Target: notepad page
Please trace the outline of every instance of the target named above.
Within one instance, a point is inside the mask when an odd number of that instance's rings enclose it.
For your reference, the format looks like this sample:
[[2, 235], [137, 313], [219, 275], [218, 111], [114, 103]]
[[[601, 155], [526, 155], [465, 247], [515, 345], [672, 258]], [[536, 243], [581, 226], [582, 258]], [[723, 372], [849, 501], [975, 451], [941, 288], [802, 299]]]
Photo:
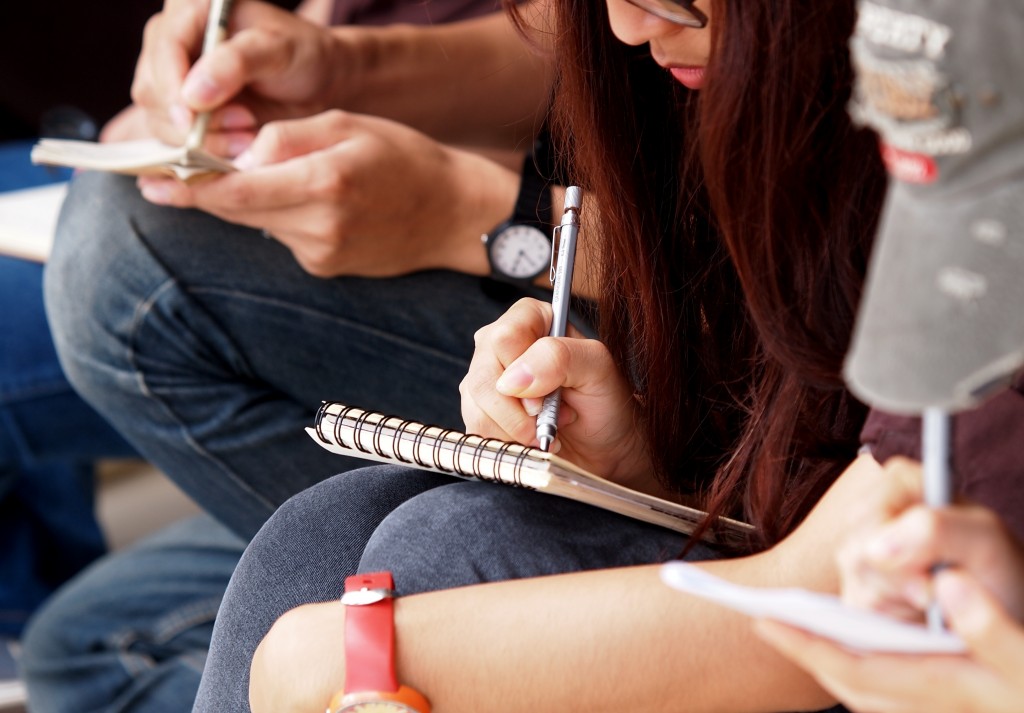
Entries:
[[0, 193], [0, 253], [37, 262], [45, 262], [51, 250], [60, 209], [67, 191], [67, 183], [59, 183], [32, 188]]
[[901, 621], [873, 612], [844, 605], [838, 597], [795, 588], [760, 588], [737, 585], [717, 577], [696, 566], [681, 562], [672, 562], [661, 567], [661, 579], [675, 589], [705, 598], [754, 617], [774, 619], [827, 638], [853, 650], [913, 654], [938, 653], [959, 653], [965, 651], [965, 643], [951, 632], [932, 632], [924, 626]]

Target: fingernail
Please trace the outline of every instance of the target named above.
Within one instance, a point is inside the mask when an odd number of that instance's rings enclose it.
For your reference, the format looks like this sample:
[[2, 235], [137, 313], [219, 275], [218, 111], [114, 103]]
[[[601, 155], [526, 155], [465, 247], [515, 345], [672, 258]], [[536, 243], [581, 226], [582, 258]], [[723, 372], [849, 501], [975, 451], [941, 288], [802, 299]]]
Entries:
[[147, 184], [140, 185], [140, 190], [144, 198], [148, 201], [155, 204], [164, 205], [170, 203], [170, 191], [168, 187], [162, 183], [154, 184]]
[[170, 105], [169, 112], [170, 118], [175, 127], [184, 131], [189, 131], [192, 121], [192, 112], [185, 107], [179, 104]]
[[932, 594], [931, 589], [926, 582], [914, 579], [905, 583], [902, 589], [902, 592], [905, 599], [916, 607], [922, 610], [926, 609], [930, 604], [932, 600]]
[[955, 575], [947, 575], [939, 574], [936, 584], [937, 594], [943, 609], [953, 617], [962, 617], [970, 612], [976, 606], [976, 594], [972, 587], [959, 576]]
[[520, 392], [524, 389], [531, 385], [534, 380], [534, 376], [525, 363], [516, 363], [511, 366], [500, 376], [496, 382], [496, 387], [498, 391], [507, 395], [513, 395]]
[[206, 104], [211, 102], [216, 98], [219, 88], [207, 74], [200, 72], [191, 74], [188, 76], [182, 88], [182, 96], [193, 104]]
[[900, 554], [903, 548], [903, 543], [901, 538], [895, 536], [891, 533], [886, 533], [872, 538], [866, 545], [864, 550], [869, 559], [876, 561], [882, 561], [891, 559]]
[[543, 399], [535, 398], [523, 398], [521, 402], [528, 416], [535, 417], [540, 413], [543, 403]]
[[257, 164], [254, 156], [251, 151], [246, 150], [241, 153], [235, 158], [233, 163], [237, 169], [242, 171], [254, 168]]

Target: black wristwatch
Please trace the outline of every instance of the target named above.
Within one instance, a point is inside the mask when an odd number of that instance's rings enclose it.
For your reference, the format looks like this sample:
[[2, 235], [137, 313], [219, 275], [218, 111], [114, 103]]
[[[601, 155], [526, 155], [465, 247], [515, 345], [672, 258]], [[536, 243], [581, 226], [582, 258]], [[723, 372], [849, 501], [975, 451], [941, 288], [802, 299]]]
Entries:
[[514, 211], [511, 217], [481, 237], [485, 247], [493, 279], [522, 286], [529, 285], [538, 276], [548, 271], [550, 265], [552, 239], [551, 212], [552, 214], [550, 183], [541, 175], [532, 154], [526, 157], [523, 166], [521, 184]]

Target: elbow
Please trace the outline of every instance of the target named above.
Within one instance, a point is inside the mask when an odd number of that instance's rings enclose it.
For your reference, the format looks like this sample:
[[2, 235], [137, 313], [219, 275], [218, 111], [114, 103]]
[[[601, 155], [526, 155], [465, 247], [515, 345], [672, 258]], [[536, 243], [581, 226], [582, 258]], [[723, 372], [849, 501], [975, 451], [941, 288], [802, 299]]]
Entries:
[[342, 688], [344, 681], [344, 664], [337, 652], [341, 647], [336, 645], [342, 635], [340, 631], [334, 634], [340, 608], [325, 604], [304, 605], [287, 612], [278, 619], [257, 647], [250, 667], [249, 700], [252, 713], [323, 713], [333, 693]]

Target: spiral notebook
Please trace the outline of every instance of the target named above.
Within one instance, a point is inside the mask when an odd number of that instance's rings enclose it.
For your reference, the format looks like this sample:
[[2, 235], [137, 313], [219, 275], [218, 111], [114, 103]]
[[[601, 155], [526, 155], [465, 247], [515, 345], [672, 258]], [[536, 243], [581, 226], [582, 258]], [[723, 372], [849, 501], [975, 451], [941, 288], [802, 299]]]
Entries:
[[[692, 533], [708, 516], [702, 511], [632, 490], [592, 474], [562, 458], [536, 448], [410, 421], [334, 402], [324, 402], [317, 415], [314, 427], [306, 429], [310, 436], [325, 449], [343, 455], [455, 475], [464, 478], [506, 484], [572, 499], [686, 534]], [[730, 546], [742, 546], [753, 528], [747, 523], [720, 517], [716, 527], [708, 529], [705, 540]]]

